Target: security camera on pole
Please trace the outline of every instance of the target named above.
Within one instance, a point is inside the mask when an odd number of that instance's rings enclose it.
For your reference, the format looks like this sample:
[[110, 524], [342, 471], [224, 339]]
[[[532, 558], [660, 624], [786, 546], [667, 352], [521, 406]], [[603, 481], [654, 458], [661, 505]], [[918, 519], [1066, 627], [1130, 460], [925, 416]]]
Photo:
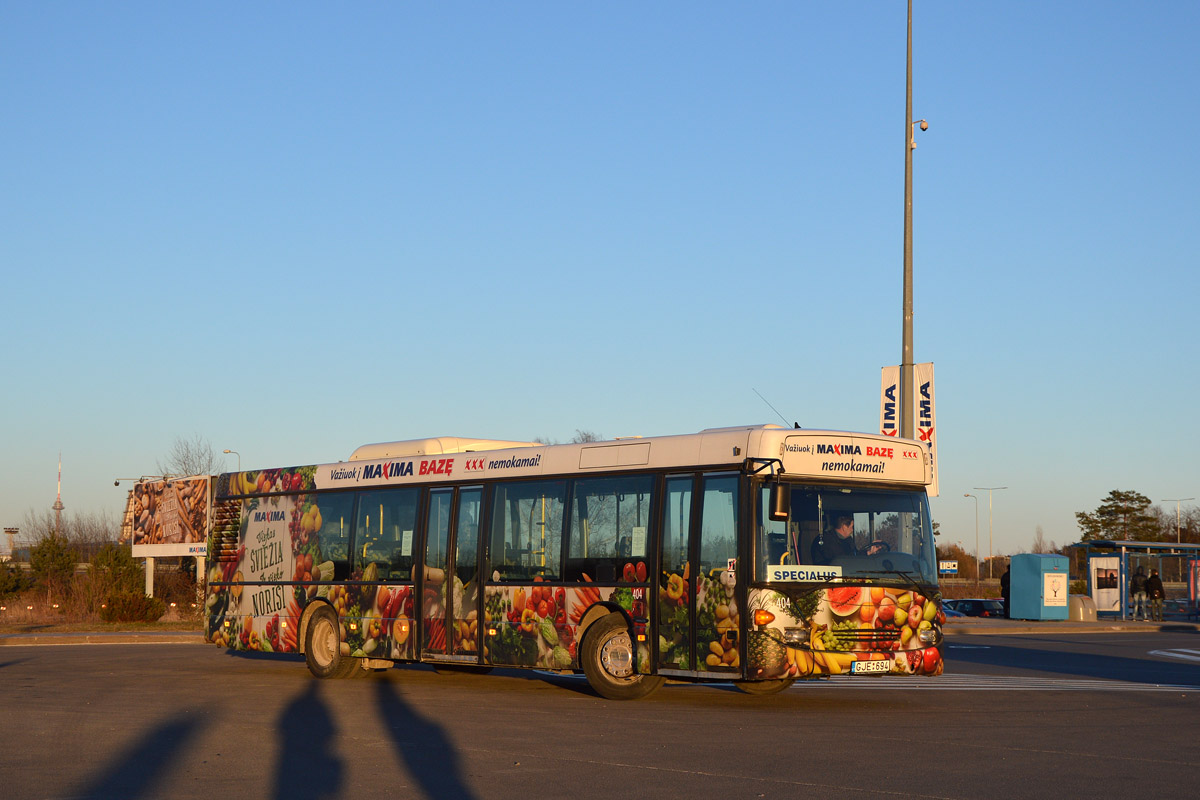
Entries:
[[902, 334], [902, 358], [900, 366], [883, 366], [881, 394], [880, 431], [886, 435], [919, 440], [927, 444], [931, 477], [928, 493], [932, 497], [938, 495], [937, 448], [935, 433], [933, 363], [913, 364], [912, 178], [912, 151], [916, 147], [915, 130], [918, 125], [923, 132], [929, 128], [925, 119], [912, 121], [912, 2], [908, 7], [908, 42], [905, 140], [904, 240]]

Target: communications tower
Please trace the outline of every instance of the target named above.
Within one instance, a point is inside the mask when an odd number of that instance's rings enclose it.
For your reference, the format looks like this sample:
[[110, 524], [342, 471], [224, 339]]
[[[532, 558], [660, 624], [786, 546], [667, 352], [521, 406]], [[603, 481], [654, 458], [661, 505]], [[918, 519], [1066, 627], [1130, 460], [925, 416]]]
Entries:
[[52, 508], [55, 512], [55, 535], [60, 537], [62, 532], [61, 517], [64, 506], [61, 499], [61, 454], [60, 452], [58, 466], [58, 484], [56, 500]]

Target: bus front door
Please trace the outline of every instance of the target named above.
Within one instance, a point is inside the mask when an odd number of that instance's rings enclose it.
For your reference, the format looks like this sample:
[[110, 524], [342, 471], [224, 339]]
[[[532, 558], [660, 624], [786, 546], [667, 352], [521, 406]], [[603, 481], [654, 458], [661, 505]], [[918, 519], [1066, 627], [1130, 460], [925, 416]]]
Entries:
[[658, 600], [658, 642], [657, 665], [660, 670], [693, 671], [691, 654], [693, 649], [692, 618], [693, 613], [692, 594], [688, 589], [691, 576], [690, 558], [691, 546], [691, 521], [693, 514], [694, 476], [668, 477], [666, 484], [664, 522], [662, 530]]
[[668, 477], [661, 549], [661, 566], [658, 611], [658, 669], [703, 674], [735, 675], [741, 671], [739, 642], [740, 616], [734, 596], [735, 557], [737, 552], [738, 476], [731, 474]]
[[480, 486], [460, 489], [435, 489], [430, 492], [425, 535], [424, 569], [422, 587], [422, 660], [478, 662], [480, 634], [478, 620], [481, 613], [478, 574], [479, 528], [482, 494]]

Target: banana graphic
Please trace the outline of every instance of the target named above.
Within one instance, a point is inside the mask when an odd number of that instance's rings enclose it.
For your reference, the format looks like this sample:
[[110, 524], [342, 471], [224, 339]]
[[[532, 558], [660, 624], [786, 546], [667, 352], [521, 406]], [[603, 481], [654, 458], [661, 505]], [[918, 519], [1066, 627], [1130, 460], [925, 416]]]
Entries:
[[856, 659], [856, 656], [852, 653], [829, 653], [828, 656], [837, 661], [842, 671], [846, 671], [850, 669], [852, 664]]
[[812, 657], [815, 664], [822, 671], [828, 672], [831, 674], [840, 674], [841, 670], [840, 666], [835, 659], [831, 657], [832, 654], [826, 652], [822, 638], [818, 635], [812, 641]]

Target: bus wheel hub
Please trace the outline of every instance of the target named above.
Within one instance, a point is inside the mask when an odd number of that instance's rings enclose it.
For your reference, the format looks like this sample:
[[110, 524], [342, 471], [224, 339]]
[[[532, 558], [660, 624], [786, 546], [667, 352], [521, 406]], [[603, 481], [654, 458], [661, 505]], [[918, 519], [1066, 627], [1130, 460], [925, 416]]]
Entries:
[[627, 633], [623, 633], [610, 639], [603, 645], [601, 652], [601, 661], [605, 671], [616, 677], [623, 678], [630, 677], [633, 673], [633, 655], [631, 639]]

